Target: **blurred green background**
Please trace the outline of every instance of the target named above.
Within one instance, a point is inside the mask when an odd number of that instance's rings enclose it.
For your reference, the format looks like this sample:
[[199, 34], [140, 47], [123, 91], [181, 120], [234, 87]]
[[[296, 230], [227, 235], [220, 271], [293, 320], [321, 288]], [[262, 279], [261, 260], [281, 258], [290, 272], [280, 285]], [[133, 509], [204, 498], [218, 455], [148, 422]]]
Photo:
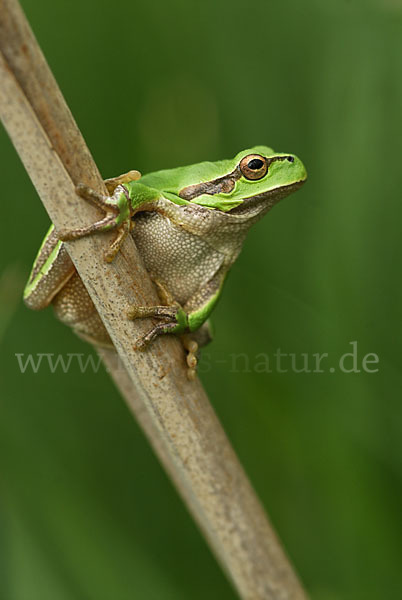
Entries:
[[[252, 230], [215, 313], [216, 341], [205, 350], [200, 373], [213, 403], [286, 548], [313, 600], [365, 600], [402, 597], [401, 547], [401, 303], [400, 262], [402, 166], [402, 3], [398, 0], [289, 0], [285, 2], [227, 0], [128, 2], [24, 0], [23, 7], [103, 175], [107, 178], [135, 167], [143, 172], [200, 161], [231, 157], [245, 147], [263, 143], [300, 156], [308, 167], [309, 181], [296, 195], [289, 197]], [[235, 599], [231, 589], [105, 372], [81, 373], [76, 361], [67, 373], [44, 366], [21, 373], [15, 354], [60, 353], [94, 353], [53, 317], [51, 309], [36, 314], [24, 308], [19, 294], [49, 220], [3, 129], [0, 142], [3, 208], [2, 212], [0, 272], [0, 599], [9, 600]], [[320, 373], [293, 372], [285, 360], [279, 373], [274, 357], [276, 351], [296, 355], [297, 368], [303, 368], [303, 354], [329, 353]], [[345, 373], [336, 368], [340, 357], [351, 349], [355, 340], [360, 372]], [[377, 372], [364, 372], [361, 361], [368, 352], [378, 354]], [[271, 358], [271, 373], [260, 368], [265, 355]]]

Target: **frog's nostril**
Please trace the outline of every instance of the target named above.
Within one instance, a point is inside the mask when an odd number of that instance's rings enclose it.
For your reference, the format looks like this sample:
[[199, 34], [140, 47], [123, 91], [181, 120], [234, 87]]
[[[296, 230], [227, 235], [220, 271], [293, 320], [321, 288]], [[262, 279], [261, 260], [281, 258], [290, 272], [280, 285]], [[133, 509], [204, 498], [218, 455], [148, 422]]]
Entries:
[[292, 156], [288, 156], [287, 159], [289, 162], [293, 163], [294, 161], [294, 157]]

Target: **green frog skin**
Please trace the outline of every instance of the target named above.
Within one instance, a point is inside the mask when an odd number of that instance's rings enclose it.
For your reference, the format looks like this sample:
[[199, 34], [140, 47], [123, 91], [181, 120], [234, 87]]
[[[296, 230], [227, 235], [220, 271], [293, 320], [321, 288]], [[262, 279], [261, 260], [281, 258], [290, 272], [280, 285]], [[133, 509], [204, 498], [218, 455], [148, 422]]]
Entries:
[[81, 183], [76, 192], [83, 198], [97, 204], [106, 214], [99, 222], [76, 230], [56, 232], [52, 226], [43, 241], [24, 292], [25, 303], [32, 309], [41, 309], [52, 303], [59, 319], [72, 327], [77, 334], [96, 345], [108, 346], [112, 343], [94, 306], [62, 242], [72, 240], [101, 231], [117, 230], [116, 238], [105, 253], [105, 260], [112, 261], [126, 234], [132, 235], [146, 268], [157, 287], [162, 304], [152, 307], [130, 306], [127, 312], [128, 319], [156, 317], [160, 322], [135, 343], [138, 349], [144, 349], [158, 335], [170, 333], [181, 336], [188, 351], [189, 377], [194, 377], [197, 348], [211, 340], [208, 319], [220, 296], [226, 276], [240, 252], [248, 230], [280, 200], [299, 188], [307, 178], [304, 164], [294, 154], [276, 153], [263, 145], [239, 152], [233, 159], [199, 164], [151, 173], [141, 177], [137, 170], [105, 181], [110, 196], [102, 196]]

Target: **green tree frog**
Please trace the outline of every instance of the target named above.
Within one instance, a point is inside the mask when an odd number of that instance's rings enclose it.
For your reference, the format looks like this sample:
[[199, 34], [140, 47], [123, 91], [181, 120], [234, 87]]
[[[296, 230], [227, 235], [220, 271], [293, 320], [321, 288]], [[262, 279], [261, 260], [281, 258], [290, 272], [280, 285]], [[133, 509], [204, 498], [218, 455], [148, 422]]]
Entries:
[[116, 237], [104, 255], [107, 261], [113, 260], [126, 234], [132, 235], [147, 270], [157, 286], [161, 305], [148, 307], [130, 306], [127, 313], [129, 319], [154, 317], [160, 322], [137, 342], [137, 348], [143, 349], [159, 335], [168, 333], [180, 335], [188, 352], [187, 358], [190, 379], [195, 376], [197, 349], [211, 339], [208, 319], [220, 296], [228, 271], [238, 256], [249, 228], [263, 217], [278, 201], [299, 188], [306, 180], [306, 170], [301, 160], [292, 154], [276, 153], [269, 147], [257, 146], [238, 153], [233, 159], [199, 164], [151, 173], [141, 177], [137, 170], [105, 181], [109, 196], [102, 196], [81, 183], [76, 190], [81, 197], [98, 205], [105, 213], [104, 218], [88, 227], [70, 231], [55, 231], [53, 225], [43, 241], [24, 292], [24, 300], [28, 307], [38, 310], [52, 303], [59, 319], [72, 327], [78, 335], [96, 345], [112, 346], [112, 342], [67, 252], [63, 242], [101, 231], [116, 230]]

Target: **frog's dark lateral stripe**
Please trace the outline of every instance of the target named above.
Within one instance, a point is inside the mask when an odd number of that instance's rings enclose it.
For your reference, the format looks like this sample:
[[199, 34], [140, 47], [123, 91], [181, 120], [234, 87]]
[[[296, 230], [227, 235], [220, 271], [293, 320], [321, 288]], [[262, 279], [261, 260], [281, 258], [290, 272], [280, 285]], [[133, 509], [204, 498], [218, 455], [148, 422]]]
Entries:
[[[219, 178], [210, 181], [188, 186], [179, 191], [179, 197], [187, 200], [191, 200], [205, 194], [210, 195], [214, 195], [220, 193], [231, 193], [235, 187], [236, 181], [240, 179], [243, 175], [239, 165], [232, 172]], [[276, 161], [288, 160], [294, 157], [282, 156], [276, 156], [278, 157], [267, 158], [267, 163], [268, 169], [271, 164]]]
[[191, 200], [204, 194], [210, 195], [214, 195], [218, 193], [230, 193], [234, 188], [236, 182], [242, 175], [238, 166], [237, 168], [231, 173], [211, 181], [201, 183], [188, 186], [179, 191], [179, 197], [187, 200]]

